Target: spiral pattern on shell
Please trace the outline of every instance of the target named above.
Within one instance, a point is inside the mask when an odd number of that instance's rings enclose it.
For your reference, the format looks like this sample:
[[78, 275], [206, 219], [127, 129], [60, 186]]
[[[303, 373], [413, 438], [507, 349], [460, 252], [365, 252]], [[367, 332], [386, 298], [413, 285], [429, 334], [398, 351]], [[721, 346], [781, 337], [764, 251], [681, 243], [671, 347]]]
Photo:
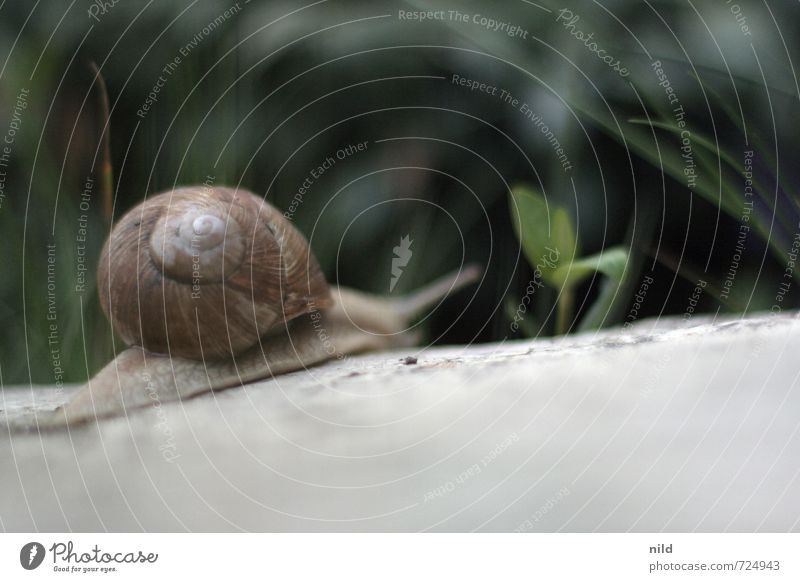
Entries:
[[156, 224], [150, 239], [150, 253], [157, 266], [174, 279], [186, 281], [194, 280], [219, 282], [225, 278], [225, 272], [232, 273], [239, 267], [244, 258], [245, 246], [242, 233], [238, 222], [210, 212], [210, 209], [193, 207], [191, 203], [177, 203], [178, 208], [169, 210]]
[[153, 196], [124, 215], [115, 226], [102, 252], [98, 272], [98, 285], [101, 305], [117, 334], [129, 345], [139, 345], [150, 351], [197, 359], [231, 357], [255, 345], [261, 337], [301, 314], [328, 307], [331, 303], [328, 285], [303, 235], [274, 207], [247, 191], [220, 187], [185, 187]]

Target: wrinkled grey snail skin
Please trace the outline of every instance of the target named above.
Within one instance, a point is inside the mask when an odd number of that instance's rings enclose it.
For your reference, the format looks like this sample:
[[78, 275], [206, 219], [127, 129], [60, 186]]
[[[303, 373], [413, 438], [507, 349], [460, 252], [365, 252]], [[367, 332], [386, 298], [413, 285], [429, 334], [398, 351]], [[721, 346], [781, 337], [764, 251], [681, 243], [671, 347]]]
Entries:
[[411, 326], [414, 320], [454, 291], [478, 280], [482, 271], [471, 265], [403, 298], [381, 298], [345, 288], [330, 289], [304, 237], [277, 210], [247, 191], [222, 188], [189, 187], [173, 190], [151, 198], [125, 215], [115, 226], [102, 252], [97, 274], [101, 304], [116, 333], [129, 345], [61, 408], [37, 419], [35, 429], [56, 429], [126, 414], [157, 402], [164, 403], [261, 380], [361, 352], [412, 346], [419, 340]]

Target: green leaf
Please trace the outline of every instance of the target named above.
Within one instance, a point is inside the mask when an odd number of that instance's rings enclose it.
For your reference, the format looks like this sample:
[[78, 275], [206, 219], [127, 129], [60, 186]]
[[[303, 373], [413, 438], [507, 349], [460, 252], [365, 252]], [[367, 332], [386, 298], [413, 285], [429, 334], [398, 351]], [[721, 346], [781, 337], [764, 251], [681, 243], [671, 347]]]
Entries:
[[543, 279], [552, 286], [559, 287], [564, 283], [563, 276], [557, 274], [565, 261], [571, 261], [577, 254], [577, 236], [569, 213], [565, 208], [548, 207], [547, 201], [539, 191], [529, 187], [517, 187], [512, 189], [510, 203], [512, 224], [529, 264], [540, 272]]
[[660, 211], [652, 206], [644, 204], [640, 213], [634, 215], [630, 218], [625, 241], [621, 247], [627, 256], [623, 276], [618, 282], [609, 277], [604, 279], [599, 286], [599, 292], [594, 302], [584, 315], [578, 327], [578, 331], [596, 330], [622, 321], [628, 308], [630, 299], [639, 287], [647, 255], [647, 251], [658, 227]]
[[509, 201], [510, 205], [512, 224], [516, 235], [520, 242], [523, 251], [530, 265], [534, 266], [538, 263], [545, 252], [545, 248], [549, 242], [547, 234], [548, 230], [548, 208], [546, 200], [538, 191], [527, 187], [517, 187], [512, 189]]
[[571, 261], [577, 258], [579, 253], [577, 237], [575, 231], [570, 214], [565, 208], [555, 208], [553, 212], [550, 237], [552, 243], [550, 246], [556, 249], [562, 261]]
[[613, 247], [591, 256], [576, 260], [569, 264], [557, 268], [556, 276], [563, 280], [566, 286], [573, 287], [581, 282], [596, 272], [600, 272], [616, 282], [621, 281], [629, 258], [626, 250], [621, 247]]

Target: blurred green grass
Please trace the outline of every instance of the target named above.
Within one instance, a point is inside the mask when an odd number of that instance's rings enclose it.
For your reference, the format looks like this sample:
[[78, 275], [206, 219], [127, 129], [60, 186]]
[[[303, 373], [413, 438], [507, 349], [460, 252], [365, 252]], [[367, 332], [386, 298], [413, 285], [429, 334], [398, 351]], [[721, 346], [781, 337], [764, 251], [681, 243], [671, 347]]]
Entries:
[[[628, 63], [635, 91], [554, 22], [555, 3], [503, 3], [461, 1], [442, 6], [429, 2], [250, 2], [197, 41], [197, 36], [235, 3], [215, 0], [204, 2], [119, 2], [94, 22], [86, 13], [89, 3], [31, 11], [29, 3], [7, 1], [0, 12], [0, 134], [4, 133], [21, 88], [31, 94], [13, 150], [0, 217], [0, 327], [0, 370], [3, 383], [53, 383], [53, 348], [57, 348], [66, 381], [82, 381], [112, 356], [112, 338], [98, 306], [90, 268], [86, 293], [75, 293], [80, 194], [89, 175], [97, 181], [98, 146], [103, 124], [89, 61], [98, 63], [109, 87], [116, 216], [152, 192], [207, 180], [246, 187], [286, 210], [312, 169], [347, 144], [369, 141], [367, 151], [345, 158], [314, 182], [293, 216], [332, 281], [386, 294], [393, 246], [409, 234], [416, 254], [394, 292], [409, 290], [466, 261], [486, 264], [488, 277], [473, 302], [465, 292], [432, 316], [429, 333], [445, 342], [490, 341], [521, 335], [511, 331], [506, 303], [518, 303], [534, 273], [510, 227], [508, 186], [530, 183], [573, 217], [585, 256], [622, 244], [631, 253], [632, 269], [606, 317], [590, 316], [603, 325], [620, 324], [642, 273], [654, 273], [658, 282], [641, 315], [681, 314], [698, 273], [719, 285], [725, 276], [736, 241], [744, 131], [756, 155], [759, 202], [730, 302], [704, 295], [700, 306], [708, 312], [770, 309], [798, 221], [797, 169], [781, 161], [797, 149], [798, 97], [786, 54], [798, 55], [797, 7], [787, 1], [771, 6], [784, 37], [776, 35], [768, 12], [751, 7], [750, 15], [761, 60], [757, 62], [723, 6], [702, 6], [703, 21], [683, 2], [578, 2], [572, 8], [608, 50]], [[692, 196], [681, 181], [679, 141], [668, 130], [630, 122], [645, 119], [670, 124], [670, 115], [649, 66], [653, 58], [662, 60], [696, 135], [714, 146], [707, 150], [696, 144], [703, 181]], [[492, 96], [469, 91], [450, 82], [453, 73], [498, 86], [536, 108], [566, 150], [576, 170], [566, 175], [546, 139], [515, 109]], [[454, 21], [401, 22], [397, 11], [444, 8], [483, 14], [526, 28], [527, 41]], [[96, 195], [88, 212], [87, 265], [94, 265], [108, 230]], [[575, 321], [587, 321], [606, 284], [599, 275], [575, 287]], [[47, 244], [56, 245], [57, 343], [49, 344]], [[556, 294], [540, 295], [535, 333], [554, 333]], [[151, 109], [137, 115], [161, 74], [168, 80]], [[163, 68], [178, 55], [183, 60], [167, 75]], [[798, 299], [790, 294], [783, 308], [797, 307]]]

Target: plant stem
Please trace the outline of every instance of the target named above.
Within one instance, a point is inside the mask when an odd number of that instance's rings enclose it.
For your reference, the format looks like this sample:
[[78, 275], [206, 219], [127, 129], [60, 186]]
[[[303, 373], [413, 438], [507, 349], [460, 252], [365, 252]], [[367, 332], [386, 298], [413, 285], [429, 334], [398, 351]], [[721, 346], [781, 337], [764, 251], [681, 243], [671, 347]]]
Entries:
[[101, 185], [100, 189], [101, 195], [103, 214], [107, 227], [111, 224], [113, 216], [113, 191], [114, 187], [113, 170], [110, 145], [110, 114], [108, 92], [104, 77], [93, 60], [89, 64], [96, 78], [99, 94], [101, 113], [102, 132], [100, 137], [102, 150], [100, 163]]
[[557, 304], [556, 335], [564, 335], [569, 331], [572, 321], [574, 309], [575, 294], [573, 288], [565, 286], [558, 297]]

